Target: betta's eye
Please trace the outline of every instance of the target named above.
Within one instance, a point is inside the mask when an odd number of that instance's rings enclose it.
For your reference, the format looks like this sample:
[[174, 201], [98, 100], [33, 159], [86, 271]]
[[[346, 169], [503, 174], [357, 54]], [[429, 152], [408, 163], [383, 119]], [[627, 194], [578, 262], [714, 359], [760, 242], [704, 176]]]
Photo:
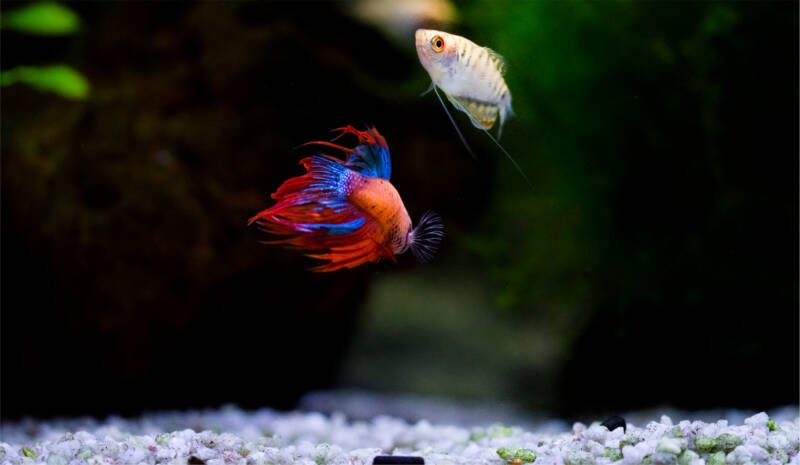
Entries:
[[432, 38], [431, 43], [432, 46], [435, 52], [442, 52], [444, 48], [444, 40], [441, 36], [437, 35]]

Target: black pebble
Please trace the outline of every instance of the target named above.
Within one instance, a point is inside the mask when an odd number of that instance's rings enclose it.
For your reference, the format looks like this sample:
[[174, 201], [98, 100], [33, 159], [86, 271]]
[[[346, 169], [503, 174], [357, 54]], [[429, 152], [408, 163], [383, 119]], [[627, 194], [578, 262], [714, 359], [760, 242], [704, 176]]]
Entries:
[[189, 465], [204, 465], [205, 461], [195, 456], [190, 456], [187, 461]]
[[612, 416], [601, 423], [601, 425], [606, 427], [610, 432], [621, 426], [625, 432], [626, 430], [626, 423], [625, 419], [619, 416]]
[[387, 465], [400, 464], [415, 464], [424, 465], [424, 457], [406, 456], [376, 456], [373, 461], [373, 465], [383, 464]]

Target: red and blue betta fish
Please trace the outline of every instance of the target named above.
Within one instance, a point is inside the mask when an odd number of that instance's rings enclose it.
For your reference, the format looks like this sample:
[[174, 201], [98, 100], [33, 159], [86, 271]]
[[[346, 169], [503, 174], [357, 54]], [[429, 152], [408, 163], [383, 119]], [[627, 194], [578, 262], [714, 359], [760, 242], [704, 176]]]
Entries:
[[287, 238], [268, 242], [309, 251], [326, 251], [307, 255], [329, 262], [311, 269], [312, 271], [326, 272], [358, 266], [368, 261], [377, 262], [383, 258], [393, 259], [410, 248], [417, 259], [423, 263], [431, 259], [443, 235], [443, 226], [438, 216], [430, 212], [423, 215], [417, 227], [413, 229], [411, 220], [399, 194], [389, 180], [391, 172], [390, 153], [385, 139], [374, 127], [363, 132], [348, 126], [340, 129], [341, 133], [335, 140], [350, 132], [358, 137], [358, 144], [351, 149], [330, 142], [318, 141], [306, 143], [333, 147], [348, 154], [346, 161], [324, 154], [313, 155], [300, 161], [307, 171], [304, 175], [286, 180], [271, 197], [278, 203], [251, 218], [247, 224], [256, 223], [262, 231]]

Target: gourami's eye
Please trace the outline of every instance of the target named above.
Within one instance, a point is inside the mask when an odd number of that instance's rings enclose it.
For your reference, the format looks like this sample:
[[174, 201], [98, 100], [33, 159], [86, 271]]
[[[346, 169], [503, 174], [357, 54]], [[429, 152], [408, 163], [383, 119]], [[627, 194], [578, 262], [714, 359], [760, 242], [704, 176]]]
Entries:
[[435, 52], [441, 52], [444, 50], [444, 46], [445, 46], [444, 40], [441, 36], [437, 35], [432, 38], [431, 43], [432, 47]]

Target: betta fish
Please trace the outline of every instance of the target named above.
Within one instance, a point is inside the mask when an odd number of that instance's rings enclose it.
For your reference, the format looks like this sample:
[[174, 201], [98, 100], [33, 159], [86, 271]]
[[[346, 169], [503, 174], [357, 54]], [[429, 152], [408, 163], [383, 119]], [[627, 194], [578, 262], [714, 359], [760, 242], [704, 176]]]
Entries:
[[503, 77], [505, 62], [504, 58], [487, 47], [482, 47], [463, 37], [436, 30], [417, 29], [415, 35], [416, 48], [421, 63], [432, 79], [431, 89], [435, 92], [463, 143], [472, 155], [472, 151], [438, 93], [437, 87], [441, 89], [454, 107], [467, 114], [473, 125], [485, 132], [504, 153], [532, 188], [531, 182], [514, 159], [488, 131], [492, 128], [499, 117], [498, 140], [502, 132], [502, 127], [508, 117], [513, 115], [511, 104], [511, 94]]
[[255, 223], [262, 231], [285, 238], [268, 242], [313, 252], [306, 255], [329, 262], [316, 267], [311, 271], [326, 272], [355, 267], [369, 261], [374, 263], [385, 257], [396, 262], [395, 256], [410, 249], [419, 262], [426, 262], [431, 259], [443, 235], [443, 226], [439, 217], [431, 212], [425, 213], [415, 229], [398, 192], [390, 182], [391, 166], [389, 150], [385, 139], [374, 127], [362, 132], [349, 126], [337, 129], [342, 132], [333, 141], [348, 133], [356, 135], [359, 143], [352, 149], [326, 141], [318, 141], [306, 143], [333, 147], [348, 154], [346, 161], [323, 153], [304, 158], [300, 162], [306, 170], [306, 174], [286, 180], [271, 197], [278, 202], [249, 219], [248, 225]]

